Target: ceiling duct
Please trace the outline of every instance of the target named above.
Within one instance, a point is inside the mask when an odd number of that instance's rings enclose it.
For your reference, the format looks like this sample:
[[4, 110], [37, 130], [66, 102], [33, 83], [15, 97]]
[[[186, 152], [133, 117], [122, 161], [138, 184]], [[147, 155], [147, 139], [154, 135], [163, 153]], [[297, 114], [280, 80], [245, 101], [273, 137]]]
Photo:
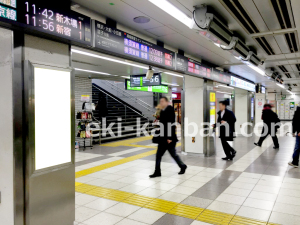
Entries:
[[[236, 19], [240, 24], [249, 34], [260, 33], [260, 31], [255, 24], [251, 18], [238, 0], [221, 0], [221, 2]], [[275, 53], [265, 37], [258, 37], [254, 39], [257, 41], [257, 42], [264, 50], [268, 55], [275, 55]]]
[[[294, 19], [291, 6], [290, 0], [280, 0], [282, 1], [275, 0], [271, 0], [271, 3], [274, 9], [277, 18], [281, 28], [282, 29], [294, 28], [295, 26]], [[284, 35], [288, 45], [291, 53], [298, 52], [297, 35], [296, 33], [286, 33]]]
[[287, 78], [292, 78], [289, 72], [286, 68], [286, 67], [282, 65], [277, 67], [284, 73]]
[[261, 61], [254, 52], [250, 51], [249, 47], [238, 38], [234, 36], [233, 32], [227, 27], [227, 25], [222, 22], [222, 20], [217, 17], [213, 10], [210, 6], [203, 5], [199, 7], [195, 7], [193, 14], [194, 24], [191, 29], [199, 30], [199, 33], [208, 39], [212, 41], [216, 45], [224, 50], [230, 51], [233, 55], [241, 60], [246, 63], [250, 62], [257, 67]]

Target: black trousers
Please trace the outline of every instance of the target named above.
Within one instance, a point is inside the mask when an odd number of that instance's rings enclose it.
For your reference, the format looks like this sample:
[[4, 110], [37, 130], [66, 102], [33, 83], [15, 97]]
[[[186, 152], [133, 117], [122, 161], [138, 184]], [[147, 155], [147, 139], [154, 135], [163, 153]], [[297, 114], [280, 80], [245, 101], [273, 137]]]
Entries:
[[176, 147], [176, 142], [171, 142], [169, 145], [166, 141], [162, 141], [164, 142], [159, 143], [156, 155], [156, 163], [155, 170], [156, 172], [160, 172], [161, 170], [161, 161], [163, 156], [167, 150], [168, 150], [170, 154], [176, 162], [181, 169], [184, 165], [185, 165], [177, 154], [176, 152], [175, 145]]
[[227, 158], [232, 158], [235, 151], [230, 145], [227, 141], [226, 138], [221, 138], [221, 142], [225, 153]]
[[263, 128], [261, 137], [260, 138], [258, 142], [258, 145], [262, 145], [263, 141], [265, 140], [268, 135], [269, 135], [271, 136], [275, 147], [279, 147], [279, 144], [278, 139], [276, 135], [276, 130], [272, 136], [270, 128], [269, 131], [266, 135], [263, 135], [264, 131], [264, 128]]

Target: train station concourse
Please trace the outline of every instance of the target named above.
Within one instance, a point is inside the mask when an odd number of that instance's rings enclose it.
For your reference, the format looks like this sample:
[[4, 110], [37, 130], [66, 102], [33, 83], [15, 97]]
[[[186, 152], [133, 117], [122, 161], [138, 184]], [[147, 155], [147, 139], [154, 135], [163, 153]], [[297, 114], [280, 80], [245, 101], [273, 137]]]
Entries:
[[300, 27], [300, 0], [59, 0], [46, 1], [34, 0], [0, 0], [0, 225], [253, 225], [300, 225], [300, 50], [298, 31]]

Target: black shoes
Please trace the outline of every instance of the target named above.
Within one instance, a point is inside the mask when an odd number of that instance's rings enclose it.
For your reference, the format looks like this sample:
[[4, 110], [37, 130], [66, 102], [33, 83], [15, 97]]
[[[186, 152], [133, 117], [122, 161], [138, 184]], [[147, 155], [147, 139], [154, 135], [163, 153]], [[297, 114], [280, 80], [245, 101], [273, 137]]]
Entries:
[[[156, 172], [155, 170], [154, 174], [148, 176], [151, 178], [161, 177], [161, 172]], [[185, 172], [187, 168], [187, 167], [185, 164], [183, 167], [182, 165], [180, 172], [177, 174], [181, 175], [185, 174]]]
[[279, 149], [279, 146], [274, 146], [273, 149]]
[[151, 178], [161, 177], [161, 172], [154, 172], [154, 174], [148, 176]]
[[262, 146], [257, 143], [255, 143], [253, 144], [259, 147], [260, 147]]
[[236, 153], [235, 149], [232, 155], [232, 159], [235, 158], [237, 151]]
[[232, 158], [224, 157], [226, 158], [222, 158], [222, 160], [224, 160], [228, 161], [228, 160], [232, 161], [234, 159]]
[[185, 172], [187, 168], [187, 166], [185, 164], [181, 169], [181, 171], [177, 174], [181, 175], [185, 174]]

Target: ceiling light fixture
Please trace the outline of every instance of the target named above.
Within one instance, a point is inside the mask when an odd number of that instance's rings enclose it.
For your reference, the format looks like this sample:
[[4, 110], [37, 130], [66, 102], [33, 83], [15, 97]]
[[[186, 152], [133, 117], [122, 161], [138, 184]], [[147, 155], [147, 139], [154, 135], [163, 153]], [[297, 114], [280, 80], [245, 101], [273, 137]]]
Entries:
[[[80, 71], [84, 72], [97, 74], [106, 75], [110, 75], [112, 74], [101, 72], [88, 70], [77, 68], [75, 68], [76, 71]], [[111, 75], [114, 76], [118, 76], [116, 75]]]
[[126, 79], [130, 79], [130, 77], [126, 76], [121, 76]]
[[193, 19], [188, 16], [172, 4], [169, 1], [165, 0], [148, 0], [152, 3], [164, 11], [190, 28], [191, 27], [193, 23]]
[[275, 84], [284, 89], [285, 89], [284, 85], [277, 83]]
[[103, 56], [102, 56], [95, 54], [89, 53], [87, 52], [74, 49], [70, 50], [74, 53], [75, 53], [88, 56], [101, 59], [110, 61], [118, 63], [132, 66], [148, 70], [148, 67], [139, 65], [138, 64], [130, 63], [115, 59]]
[[223, 87], [230, 89], [234, 89], [234, 88], [229, 86], [223, 85], [217, 85]]
[[217, 91], [215, 92], [221, 93], [228, 94], [232, 95], [232, 93], [225, 92]]
[[264, 76], [265, 76], [265, 71], [256, 66], [255, 66], [251, 64], [248, 64], [246, 65], [260, 74]]
[[178, 77], [184, 77], [182, 75], [178, 75], [173, 73], [167, 72], [163, 72], [166, 74]]
[[180, 86], [177, 84], [175, 84], [163, 82], [161, 83], [165, 85], [176, 86]]
[[294, 95], [296, 94], [288, 90], [286, 91], [293, 95]]
[[216, 43], [214, 42], [215, 45], [220, 48], [226, 48], [226, 46], [224, 45], [220, 45], [222, 44]]

